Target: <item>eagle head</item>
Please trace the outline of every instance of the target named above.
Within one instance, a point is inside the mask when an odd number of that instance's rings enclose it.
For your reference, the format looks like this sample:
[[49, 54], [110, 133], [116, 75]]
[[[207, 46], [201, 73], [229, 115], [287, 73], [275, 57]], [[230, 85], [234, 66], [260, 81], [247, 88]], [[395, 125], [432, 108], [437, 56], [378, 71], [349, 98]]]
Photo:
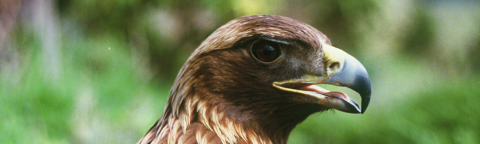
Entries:
[[[340, 49], [333, 47], [329, 39], [322, 33], [311, 26], [300, 21], [285, 17], [268, 15], [253, 15], [239, 18], [231, 21], [217, 29], [195, 50], [180, 71], [173, 86], [163, 115], [139, 143], [185, 143], [189, 142], [206, 143], [285, 143], [293, 128], [313, 113], [334, 109], [350, 113], [364, 113], [370, 101], [371, 88], [369, 76], [363, 65], [353, 57]], [[316, 84], [328, 84], [347, 87], [359, 93], [362, 100], [362, 108], [345, 93], [325, 90]]]

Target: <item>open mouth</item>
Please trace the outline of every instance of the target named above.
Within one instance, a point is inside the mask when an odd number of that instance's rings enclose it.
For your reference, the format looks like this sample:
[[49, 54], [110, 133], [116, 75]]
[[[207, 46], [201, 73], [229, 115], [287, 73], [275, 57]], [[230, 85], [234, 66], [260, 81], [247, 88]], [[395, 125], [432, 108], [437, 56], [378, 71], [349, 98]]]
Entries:
[[318, 99], [319, 104], [342, 111], [352, 113], [360, 113], [361, 110], [358, 104], [346, 94], [342, 92], [334, 91], [330, 91], [323, 88], [316, 84], [322, 84], [322, 82], [305, 82], [293, 80], [278, 82], [273, 82], [273, 86], [281, 90], [312, 96]]

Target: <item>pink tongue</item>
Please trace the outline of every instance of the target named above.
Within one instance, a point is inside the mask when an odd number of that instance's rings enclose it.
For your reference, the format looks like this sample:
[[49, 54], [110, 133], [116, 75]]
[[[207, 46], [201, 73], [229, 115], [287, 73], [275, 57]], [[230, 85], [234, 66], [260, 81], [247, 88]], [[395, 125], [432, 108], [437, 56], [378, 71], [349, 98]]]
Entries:
[[308, 91], [313, 91], [320, 94], [324, 94], [329, 92], [331, 92], [327, 90], [316, 85], [309, 85], [304, 87], [301, 89]]
[[341, 92], [333, 91], [329, 91], [316, 85], [310, 85], [305, 87], [304, 87], [301, 89], [308, 91], [312, 91], [320, 94], [325, 95], [329, 97], [337, 98], [342, 99], [348, 99], [348, 97], [345, 93]]

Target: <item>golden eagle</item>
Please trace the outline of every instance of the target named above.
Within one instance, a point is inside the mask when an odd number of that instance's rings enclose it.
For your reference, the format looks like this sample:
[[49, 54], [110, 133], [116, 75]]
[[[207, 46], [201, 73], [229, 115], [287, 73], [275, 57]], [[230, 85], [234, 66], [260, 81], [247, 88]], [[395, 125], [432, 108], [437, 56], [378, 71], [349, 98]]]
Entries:
[[[350, 55], [339, 49], [332, 46], [331, 42], [324, 34], [307, 24], [287, 17], [267, 15], [254, 15], [239, 18], [231, 21], [217, 29], [191, 55], [180, 71], [171, 90], [169, 98], [162, 116], [144, 136], [138, 143], [179, 143], [183, 144], [196, 143], [210, 144], [215, 143], [272, 143], [277, 144], [286, 143], [290, 133], [294, 127], [313, 113], [333, 109], [351, 113], [364, 113], [369, 103], [371, 91], [370, 79], [366, 70], [360, 62]], [[330, 84], [347, 87], [359, 93], [362, 99], [362, 108], [343, 92], [328, 91], [316, 85], [319, 84]]]

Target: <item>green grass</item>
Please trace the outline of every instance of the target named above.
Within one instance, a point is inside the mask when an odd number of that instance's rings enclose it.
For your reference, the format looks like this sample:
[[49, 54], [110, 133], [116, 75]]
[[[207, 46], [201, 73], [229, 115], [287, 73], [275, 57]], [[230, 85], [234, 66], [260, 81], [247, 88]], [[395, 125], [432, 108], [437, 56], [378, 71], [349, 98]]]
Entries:
[[76, 43], [72, 45], [65, 45], [62, 60], [62, 67], [57, 80], [53, 80], [50, 75], [46, 77], [38, 45], [27, 45], [32, 53], [27, 61], [28, 65], [20, 76], [20, 80], [15, 82], [7, 76], [1, 75], [3, 79], [1, 85], [2, 95], [0, 99], [0, 113], [2, 118], [0, 122], [0, 143], [135, 143], [142, 135], [156, 120], [161, 114], [170, 86], [161, 84], [144, 82], [140, 81], [140, 77], [122, 43], [113, 39], [92, 39], [72, 42], [65, 40], [66, 43]]
[[290, 139], [290, 143], [321, 143], [325, 142], [330, 143], [463, 143], [480, 143], [480, 107], [478, 106], [480, 90], [480, 80], [478, 77], [462, 78], [458, 82], [444, 81], [440, 81], [430, 89], [417, 93], [413, 93], [407, 98], [400, 101], [396, 101], [388, 102], [387, 108], [382, 108], [370, 109], [363, 115], [359, 115], [347, 114], [339, 112], [325, 112], [309, 118], [295, 129]]

